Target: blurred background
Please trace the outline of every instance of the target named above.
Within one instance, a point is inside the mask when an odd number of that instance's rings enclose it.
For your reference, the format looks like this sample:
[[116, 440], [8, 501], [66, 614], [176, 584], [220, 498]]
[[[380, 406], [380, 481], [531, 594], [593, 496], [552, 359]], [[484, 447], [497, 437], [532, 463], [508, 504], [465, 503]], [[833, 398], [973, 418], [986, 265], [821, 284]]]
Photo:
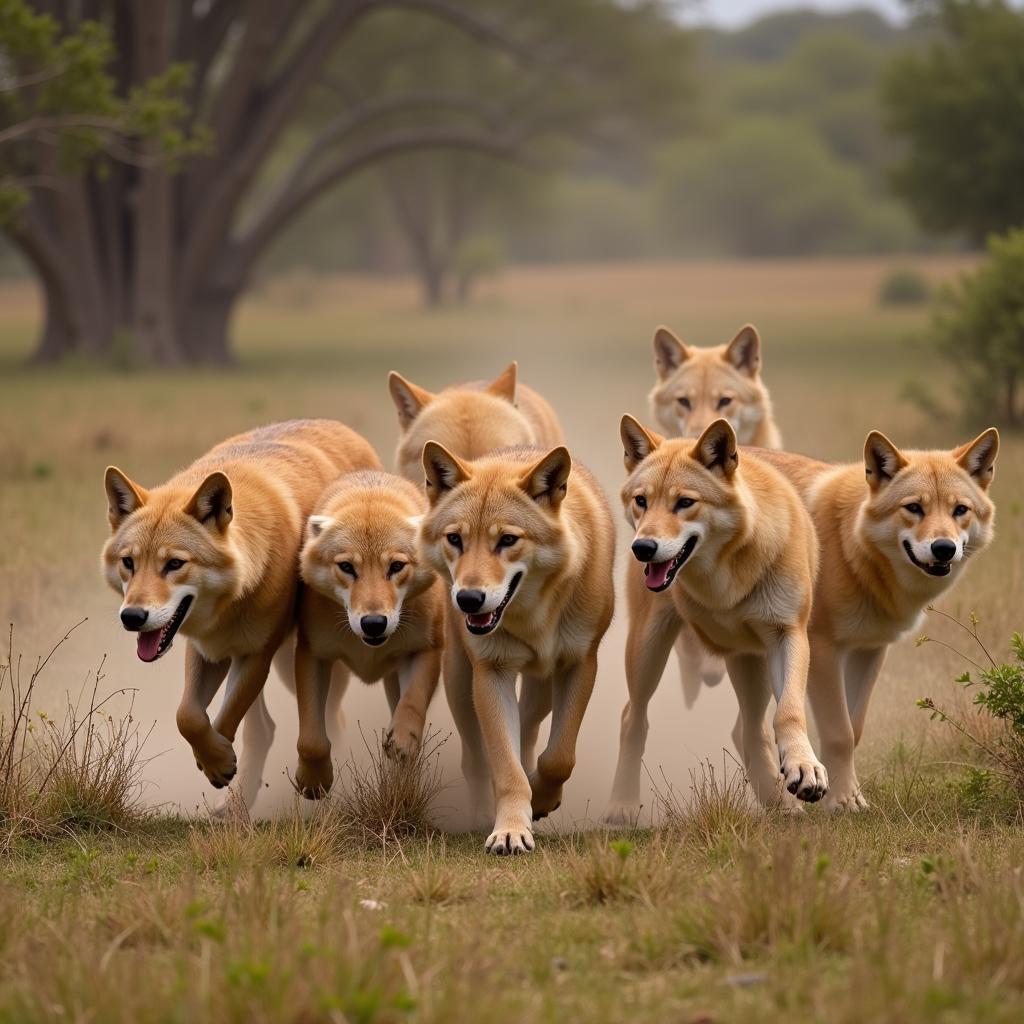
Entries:
[[[106, 529], [102, 471], [109, 462], [153, 486], [228, 434], [280, 418], [330, 415], [364, 432], [389, 462], [398, 431], [384, 378], [393, 368], [433, 391], [455, 380], [496, 376], [512, 359], [561, 414], [574, 455], [595, 470], [616, 506], [622, 467], [616, 426], [622, 412], [646, 415], [655, 325], [666, 322], [690, 344], [720, 344], [751, 320], [764, 336], [764, 370], [787, 447], [825, 459], [858, 460], [866, 431], [878, 427], [903, 446], [953, 446], [993, 422], [1006, 430], [996, 487], [1001, 537], [944, 607], [977, 613], [999, 643], [1021, 622], [1012, 596], [1022, 590], [1020, 380], [1024, 368], [1024, 18], [1019, 5], [988, 0], [826, 1], [795, 7], [778, 0], [341, 0], [286, 4], [264, 0], [56, 0], [0, 0], [0, 520], [0, 622], [13, 624], [12, 652], [29, 665], [74, 623], [88, 617], [46, 669], [48, 700], [76, 692], [105, 655], [103, 686], [136, 688], [136, 713], [155, 723], [150, 798], [196, 808], [208, 794], [173, 726], [183, 653], [141, 667], [96, 569]], [[655, 703], [647, 766], [660, 785], [688, 786], [688, 772], [706, 757], [721, 765], [735, 706], [726, 683], [685, 710], [672, 663]], [[599, 682], [561, 822], [600, 815], [608, 791], [624, 694], [622, 614], [605, 642]], [[922, 725], [914, 698], [952, 689], [950, 664], [936, 644], [920, 651], [907, 642], [893, 650], [867, 734], [880, 766], [895, 737], [913, 743]], [[267, 691], [280, 727], [262, 811], [286, 795], [295, 736], [290, 699], [272, 678]], [[355, 748], [386, 720], [383, 694], [355, 686], [346, 704]], [[442, 733], [452, 728], [440, 695], [431, 714]], [[456, 776], [457, 740], [442, 750], [447, 775]]]

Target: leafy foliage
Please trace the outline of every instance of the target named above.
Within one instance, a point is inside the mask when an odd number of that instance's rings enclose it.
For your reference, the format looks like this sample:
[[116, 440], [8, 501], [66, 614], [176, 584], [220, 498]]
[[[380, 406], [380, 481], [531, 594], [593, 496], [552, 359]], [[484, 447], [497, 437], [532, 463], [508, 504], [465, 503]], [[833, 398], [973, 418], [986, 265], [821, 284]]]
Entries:
[[189, 111], [182, 97], [189, 84], [191, 72], [187, 65], [174, 64], [125, 96], [118, 95], [117, 84], [109, 69], [115, 53], [108, 29], [95, 21], [83, 21], [73, 33], [62, 34], [57, 21], [47, 14], [37, 14], [25, 0], [0, 0], [0, 223], [13, 217], [27, 202], [30, 186], [39, 185], [52, 175], [81, 171], [90, 158], [106, 153], [137, 161], [177, 158], [206, 144], [204, 137], [187, 135], [183, 127]]
[[922, 52], [910, 52], [895, 59], [884, 80], [884, 96], [892, 132], [908, 144], [905, 157], [894, 169], [893, 183], [924, 225], [931, 230], [965, 230], [979, 242], [989, 233], [1024, 224], [1024, 134], [1018, 128], [1024, 121], [1024, 14], [1001, 0], [934, 0], [925, 7], [935, 15], [942, 35]]

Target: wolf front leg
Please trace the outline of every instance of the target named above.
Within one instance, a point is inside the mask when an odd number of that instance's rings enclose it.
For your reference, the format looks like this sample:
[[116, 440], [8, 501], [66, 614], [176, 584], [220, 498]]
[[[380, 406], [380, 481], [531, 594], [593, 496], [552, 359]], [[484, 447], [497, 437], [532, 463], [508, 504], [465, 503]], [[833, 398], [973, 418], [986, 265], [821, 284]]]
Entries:
[[443, 658], [443, 677], [446, 699], [458, 732], [461, 744], [461, 768], [468, 787], [472, 827], [479, 830], [488, 827], [493, 820], [492, 809], [493, 796], [485, 747], [480, 722], [474, 707], [473, 692], [473, 669], [456, 630], [464, 628], [457, 620], [449, 619], [447, 637]]
[[533, 820], [537, 820], [557, 809], [561, 802], [563, 786], [570, 776], [575, 765], [576, 747], [579, 732], [594, 686], [597, 670], [597, 643], [581, 662], [571, 668], [565, 676], [551, 681], [550, 691], [552, 695], [552, 724], [547, 746], [538, 759], [535, 772], [530, 776]]
[[829, 791], [823, 804], [827, 810], [857, 812], [867, 809], [868, 805], [861, 793], [854, 765], [855, 730], [849, 712], [843, 678], [843, 655], [826, 638], [812, 637], [808, 693], [821, 741], [822, 755], [829, 774]]
[[532, 827], [531, 786], [520, 760], [520, 721], [515, 689], [517, 672], [513, 669], [484, 662], [474, 664], [472, 693], [492, 776], [496, 809], [494, 827], [485, 844], [486, 852], [502, 855], [530, 852], [534, 847]]
[[231, 742], [213, 728], [208, 715], [209, 705], [227, 674], [231, 665], [231, 658], [216, 663], [205, 660], [191, 640], [186, 647], [185, 670], [185, 686], [181, 702], [176, 714], [176, 723], [180, 733], [191, 745], [198, 766], [217, 789], [227, 786], [235, 775], [237, 766]]
[[521, 725], [521, 758], [524, 769], [529, 774], [536, 769], [536, 751], [541, 725], [552, 709], [552, 689], [549, 680], [532, 676], [524, 675], [521, 684], [519, 702]]
[[814, 802], [824, 797], [828, 789], [828, 775], [824, 766], [815, 755], [807, 733], [806, 716], [806, 699], [810, 652], [806, 628], [797, 626], [775, 630], [767, 640], [768, 669], [777, 704], [773, 725], [778, 749], [780, 770], [786, 790], [800, 800]]
[[850, 650], [847, 654], [844, 663], [844, 686], [848, 711], [854, 734], [854, 745], [859, 744], [865, 724], [870, 697], [882, 668], [887, 651], [886, 647]]
[[617, 827], [635, 824], [640, 812], [640, 781], [642, 762], [648, 730], [648, 706], [659, 683], [674, 643], [681, 627], [681, 622], [670, 596], [647, 593], [642, 577], [627, 582], [629, 625], [626, 647], [625, 664], [628, 699], [621, 716], [619, 755], [609, 805], [603, 820], [608, 826]]
[[297, 744], [298, 759], [294, 784], [298, 792], [307, 799], [317, 799], [326, 795], [333, 783], [332, 745], [327, 730], [326, 711], [332, 677], [332, 662], [315, 656], [301, 635], [295, 649], [295, 681], [299, 729]]
[[436, 689], [441, 670], [441, 653], [439, 649], [430, 649], [418, 652], [402, 662], [397, 672], [400, 696], [393, 710], [389, 728], [385, 736], [384, 749], [389, 756], [401, 760], [414, 758], [420, 749], [424, 734], [426, 714]]

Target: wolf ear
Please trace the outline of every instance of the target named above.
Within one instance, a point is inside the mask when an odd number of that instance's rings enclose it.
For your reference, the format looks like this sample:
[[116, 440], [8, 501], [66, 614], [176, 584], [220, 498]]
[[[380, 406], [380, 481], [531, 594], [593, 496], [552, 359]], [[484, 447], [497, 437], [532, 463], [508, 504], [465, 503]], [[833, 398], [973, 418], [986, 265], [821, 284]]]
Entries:
[[720, 471], [726, 479], [730, 479], [738, 467], [738, 455], [736, 435], [731, 425], [725, 419], [718, 419], [708, 426], [702, 434], [691, 452], [691, 457], [700, 462], [704, 467], [713, 472]]
[[452, 489], [470, 477], [469, 467], [436, 441], [428, 441], [424, 446], [422, 454], [422, 462], [425, 473], [425, 489], [431, 504], [435, 504], [442, 494]]
[[622, 417], [620, 424], [620, 434], [624, 451], [624, 461], [627, 472], [632, 472], [640, 462], [660, 446], [664, 439], [660, 436], [644, 428], [635, 418], [627, 414]]
[[318, 538], [327, 529], [334, 524], [335, 520], [329, 516], [319, 515], [311, 515], [307, 521], [308, 533], [309, 538]]
[[728, 345], [725, 352], [725, 359], [738, 369], [753, 377], [757, 376], [761, 368], [761, 340], [756, 328], [751, 324], [745, 324]]
[[432, 393], [410, 382], [395, 371], [390, 371], [388, 381], [390, 394], [397, 410], [401, 429], [406, 430], [420, 412], [435, 397]]
[[871, 490], [877, 490], [892, 479], [898, 472], [908, 464], [907, 460], [898, 449], [885, 435], [878, 431], [872, 431], [866, 439], [864, 454], [866, 478]]
[[517, 382], [517, 364], [514, 360], [507, 369], [485, 388], [486, 393], [504, 399], [515, 406]]
[[655, 368], [660, 380], [666, 380], [690, 355], [689, 349], [671, 330], [664, 326], [659, 326], [656, 330], [654, 337]]
[[233, 518], [231, 483], [224, 473], [217, 471], [208, 475], [193, 495], [183, 510], [204, 525], [211, 523], [219, 530], [225, 530]]
[[983, 489], [987, 489], [994, 476], [994, 469], [999, 447], [999, 432], [994, 428], [989, 428], [971, 442], [958, 448], [953, 453], [958, 463], [978, 484]]
[[112, 531], [116, 530], [127, 516], [145, 504], [148, 495], [144, 489], [134, 483], [117, 467], [109, 466], [105, 472], [104, 484], [108, 502], [108, 518]]
[[567, 492], [567, 483], [571, 469], [571, 456], [566, 447], [560, 446], [551, 450], [520, 479], [520, 485], [535, 501], [547, 501], [552, 509], [558, 509]]

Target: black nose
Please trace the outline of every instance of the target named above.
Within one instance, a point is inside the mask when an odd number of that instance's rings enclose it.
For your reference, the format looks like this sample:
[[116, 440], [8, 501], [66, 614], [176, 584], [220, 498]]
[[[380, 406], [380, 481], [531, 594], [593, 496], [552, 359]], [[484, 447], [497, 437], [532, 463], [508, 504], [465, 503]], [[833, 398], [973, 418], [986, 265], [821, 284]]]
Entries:
[[387, 617], [382, 615], [366, 615], [361, 617], [360, 624], [362, 632], [368, 637], [375, 638], [382, 636], [387, 628]]
[[148, 617], [148, 610], [138, 607], [128, 607], [122, 609], [120, 613], [120, 618], [124, 627], [129, 630], [134, 631], [139, 631], [147, 621]]
[[955, 556], [957, 549], [957, 545], [952, 540], [941, 538], [932, 542], [931, 549], [933, 555], [937, 561], [944, 563], [950, 562]]
[[650, 539], [637, 539], [632, 544], [631, 549], [634, 555], [639, 561], [646, 562], [650, 562], [656, 554], [658, 549], [658, 542]]
[[486, 596], [484, 591], [477, 589], [460, 589], [456, 596], [456, 601], [460, 609], [467, 614], [471, 614], [479, 611], [485, 602]]

